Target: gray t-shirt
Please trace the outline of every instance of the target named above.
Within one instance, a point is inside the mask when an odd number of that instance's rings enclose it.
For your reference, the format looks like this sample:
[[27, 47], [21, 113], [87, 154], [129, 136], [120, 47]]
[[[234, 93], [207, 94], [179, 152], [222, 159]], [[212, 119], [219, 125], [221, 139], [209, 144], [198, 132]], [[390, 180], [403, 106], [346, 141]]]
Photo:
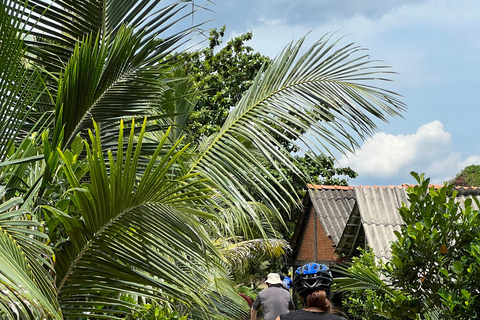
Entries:
[[261, 306], [263, 309], [263, 314], [264, 320], [275, 320], [279, 315], [283, 314], [295, 309], [295, 307], [290, 295], [289, 291], [281, 287], [272, 286], [268, 288], [261, 291], [257, 296], [252, 306], [257, 311]]

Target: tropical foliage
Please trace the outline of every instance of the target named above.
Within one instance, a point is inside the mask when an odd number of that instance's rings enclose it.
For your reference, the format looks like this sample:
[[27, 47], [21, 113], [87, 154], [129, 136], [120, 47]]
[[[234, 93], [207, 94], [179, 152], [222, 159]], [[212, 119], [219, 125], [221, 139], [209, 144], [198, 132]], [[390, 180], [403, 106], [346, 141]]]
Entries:
[[261, 55], [245, 43], [253, 38], [252, 32], [235, 37], [224, 44], [222, 42], [225, 35], [226, 25], [219, 29], [213, 29], [209, 30], [208, 44], [204, 49], [183, 53], [187, 62], [185, 66], [186, 72], [191, 80], [191, 84], [198, 96], [198, 101], [194, 106], [186, 126], [189, 134], [194, 139], [199, 139], [203, 136], [208, 136], [219, 131], [222, 125], [230, 112], [230, 109], [236, 105], [251, 85], [256, 75], [263, 67], [267, 67], [272, 61], [269, 57]]
[[[348, 320], [377, 320], [384, 319], [384, 316], [377, 313], [375, 313], [376, 309], [375, 305], [384, 300], [386, 300], [381, 291], [367, 289], [345, 292], [342, 296], [342, 310], [348, 315]], [[382, 261], [376, 262], [374, 253], [370, 250], [364, 250], [359, 247], [360, 255], [352, 258], [352, 262], [348, 269], [349, 272], [357, 275], [366, 270], [375, 275], [379, 275], [383, 265]]]
[[472, 186], [476, 187], [480, 187], [480, 165], [472, 165], [465, 167], [461, 172], [456, 175], [455, 179], [451, 182], [459, 185], [468, 187]]
[[373, 298], [375, 312], [386, 316], [391, 319], [476, 319], [479, 312], [478, 289], [480, 256], [479, 219], [479, 202], [477, 197], [459, 197], [451, 185], [446, 184], [440, 188], [429, 185], [430, 180], [421, 175], [412, 173], [419, 184], [408, 188], [408, 203], [399, 208], [400, 214], [405, 224], [397, 234], [398, 240], [392, 244], [392, 259], [383, 267], [381, 274], [378, 269], [354, 267], [343, 271], [348, 277], [338, 281], [341, 288], [350, 290], [367, 289], [375, 290], [377, 297]]
[[[283, 225], [279, 209], [288, 209], [293, 196], [283, 197], [294, 188], [282, 184], [285, 174], [274, 177], [268, 168], [285, 167], [306, 180], [306, 175], [297, 168], [295, 159], [282, 145], [282, 141], [291, 141], [301, 148], [313, 145], [302, 133], [309, 131], [322, 152], [330, 147], [345, 151], [357, 145], [357, 141], [375, 131], [374, 120], [386, 121], [389, 116], [397, 116], [404, 108], [397, 95], [377, 87], [375, 81], [388, 80], [389, 69], [379, 62], [369, 60], [359, 47], [323, 37], [301, 56], [300, 51], [304, 40], [288, 45], [269, 66], [260, 70], [247, 91], [230, 112], [218, 131], [200, 142], [183, 139], [188, 113], [196, 99], [177, 60], [183, 57], [176, 53], [196, 27], [188, 25], [183, 31], [180, 23], [197, 9], [193, 1], [179, 1], [164, 5], [160, 0], [140, 1], [75, 0], [41, 1], [5, 0], [0, 5], [0, 141], [0, 242], [0, 314], [5, 318], [36, 319], [132, 318], [149, 315], [152, 319], [172, 319], [186, 316], [193, 319], [243, 319], [248, 307], [232, 286], [233, 266], [255, 247], [257, 239], [275, 238], [277, 227]], [[284, 244], [270, 243], [274, 255], [282, 254]], [[232, 243], [237, 245], [235, 250], [229, 250]]]
[[[225, 25], [219, 29], [213, 29], [209, 31], [208, 45], [201, 50], [183, 53], [187, 61], [180, 59], [191, 84], [189, 88], [194, 90], [193, 94], [198, 101], [189, 105], [190, 109], [182, 108], [183, 114], [189, 114], [182, 123], [188, 138], [194, 141], [198, 141], [207, 136], [218, 132], [228, 116], [231, 110], [241, 99], [252, 83], [258, 71], [272, 63], [272, 59], [262, 55], [246, 44], [253, 38], [252, 31], [235, 37], [223, 44], [226, 29]], [[335, 160], [330, 156], [323, 154], [317, 155], [309, 153], [302, 155], [298, 154], [294, 157], [297, 169], [309, 177], [311, 183], [334, 185], [348, 185], [348, 178], [354, 178], [358, 175], [350, 168], [340, 168], [335, 166]], [[289, 190], [288, 194], [280, 193], [282, 198], [288, 198], [290, 193], [289, 186], [291, 185], [300, 199], [305, 195], [305, 179], [292, 173], [288, 167], [276, 162], [276, 167], [267, 162], [265, 165], [272, 176], [281, 182], [282, 186]], [[299, 210], [293, 202], [287, 210], [282, 211], [282, 217], [288, 228], [283, 232], [283, 238], [289, 241], [293, 235]], [[273, 132], [273, 137], [281, 143], [283, 148], [289, 152], [295, 152], [299, 149], [290, 138], [285, 139], [283, 135], [289, 136], [285, 131], [281, 134]], [[266, 273], [279, 271], [273, 267], [277, 264], [271, 263], [272, 270], [260, 270], [259, 266], [254, 263], [248, 271], [251, 275], [257, 273], [257, 278], [263, 278]]]

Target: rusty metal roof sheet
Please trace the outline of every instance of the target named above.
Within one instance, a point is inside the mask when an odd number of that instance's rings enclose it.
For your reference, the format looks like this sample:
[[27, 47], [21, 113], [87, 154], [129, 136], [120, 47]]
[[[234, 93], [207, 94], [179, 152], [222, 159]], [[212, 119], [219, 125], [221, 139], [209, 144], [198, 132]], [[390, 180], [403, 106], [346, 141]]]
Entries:
[[336, 246], [339, 242], [340, 238], [346, 225], [348, 219], [355, 205], [355, 201], [353, 188], [317, 188], [315, 189], [309, 189], [308, 191], [315, 210], [321, 222], [327, 236], [331, 238]]

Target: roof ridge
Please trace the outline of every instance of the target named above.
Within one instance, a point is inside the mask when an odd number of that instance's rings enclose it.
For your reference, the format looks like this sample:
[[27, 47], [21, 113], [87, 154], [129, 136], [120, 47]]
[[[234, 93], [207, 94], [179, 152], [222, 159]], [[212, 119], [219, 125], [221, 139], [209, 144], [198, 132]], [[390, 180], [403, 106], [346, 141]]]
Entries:
[[[417, 185], [419, 184], [409, 184], [405, 183], [400, 185], [391, 185], [379, 186], [375, 185], [371, 186], [366, 185], [350, 186], [331, 185], [327, 185], [307, 184], [307, 189], [326, 190], [353, 190], [356, 188], [363, 188], [368, 189], [372, 188], [375, 189], [379, 188], [384, 189], [391, 188], [389, 189], [400, 188], [406, 188]], [[453, 189], [458, 190], [480, 190], [480, 187], [470, 186], [453, 186]], [[429, 187], [433, 187], [437, 189], [444, 187], [444, 185], [433, 184], [429, 184]]]
[[360, 185], [358, 186], [354, 186], [354, 188], [360, 188], [371, 189], [369, 188], [375, 189], [382, 188], [380, 189], [385, 189], [390, 188], [388, 189], [401, 188], [405, 188], [408, 186], [404, 184], [400, 185], [396, 185], [378, 186], [377, 185], [371, 186], [364, 186]]
[[323, 190], [352, 190], [355, 188], [352, 186], [347, 186], [329, 185], [321, 185], [311, 184], [307, 184], [307, 187], [310, 189]]

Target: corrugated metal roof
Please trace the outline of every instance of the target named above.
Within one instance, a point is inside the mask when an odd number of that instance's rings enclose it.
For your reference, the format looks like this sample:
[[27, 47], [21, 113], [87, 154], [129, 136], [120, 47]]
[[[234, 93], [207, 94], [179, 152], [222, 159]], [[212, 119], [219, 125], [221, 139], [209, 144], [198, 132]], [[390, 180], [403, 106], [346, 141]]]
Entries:
[[402, 206], [402, 202], [408, 204], [408, 202], [405, 188], [401, 187], [355, 187], [354, 189], [355, 195], [362, 218], [362, 222], [365, 224], [385, 225], [401, 225], [403, 222], [398, 212], [398, 208]]
[[[465, 195], [459, 196], [457, 194], [457, 196], [455, 199], [456, 202], [460, 202], [460, 204], [461, 208], [465, 209], [464, 203], [467, 198], [471, 198], [470, 199], [474, 197], [475, 198], [480, 202], [480, 195], [472, 196], [463, 196]], [[473, 210], [480, 210], [480, 209], [476, 202], [472, 199], [472, 203], [471, 205]]]
[[405, 187], [401, 186], [390, 186], [388, 187], [355, 187], [354, 191], [358, 207], [361, 217], [367, 243], [373, 251], [376, 257], [380, 259], [386, 260], [390, 259], [390, 241], [396, 241], [395, 230], [399, 231], [403, 221], [397, 209], [404, 203], [408, 204], [407, 196]]
[[391, 242], [397, 240], [397, 238], [393, 231], [400, 231], [400, 225], [373, 225], [363, 224], [363, 226], [368, 245], [372, 250], [376, 258], [384, 261], [385, 262], [391, 259]]
[[[400, 226], [404, 223], [399, 213], [398, 208], [402, 206], [402, 203], [409, 204], [405, 186], [373, 187], [361, 187], [354, 187], [355, 196], [361, 217], [367, 243], [372, 249], [377, 258], [385, 260], [389, 260], [391, 257], [390, 242], [398, 240], [393, 231], [400, 231]], [[462, 207], [464, 208], [463, 204], [466, 199], [474, 197], [480, 200], [480, 188], [457, 188], [458, 193], [462, 196], [457, 195], [456, 202], [460, 202]], [[472, 209], [479, 209], [474, 200], [472, 204]]]
[[328, 237], [329, 235], [336, 246], [338, 244], [349, 217], [355, 205], [355, 201], [353, 188], [318, 188], [314, 189], [309, 189], [309, 194], [316, 212]]
[[[393, 231], [399, 231], [403, 221], [398, 210], [402, 203], [409, 204], [406, 191], [408, 185], [375, 187], [364, 186], [346, 187], [309, 185], [309, 195], [325, 230], [337, 246], [336, 253], [349, 255], [356, 246], [364, 247], [365, 242], [369, 245], [377, 258], [385, 261], [391, 258], [390, 242], [398, 240]], [[457, 187], [457, 201], [461, 202], [462, 209], [465, 199], [475, 197], [480, 203], [480, 188], [473, 188]], [[472, 200], [472, 206], [473, 210], [479, 210], [479, 206]], [[363, 230], [357, 229], [361, 225]], [[443, 186], [433, 186], [438, 188]]]

